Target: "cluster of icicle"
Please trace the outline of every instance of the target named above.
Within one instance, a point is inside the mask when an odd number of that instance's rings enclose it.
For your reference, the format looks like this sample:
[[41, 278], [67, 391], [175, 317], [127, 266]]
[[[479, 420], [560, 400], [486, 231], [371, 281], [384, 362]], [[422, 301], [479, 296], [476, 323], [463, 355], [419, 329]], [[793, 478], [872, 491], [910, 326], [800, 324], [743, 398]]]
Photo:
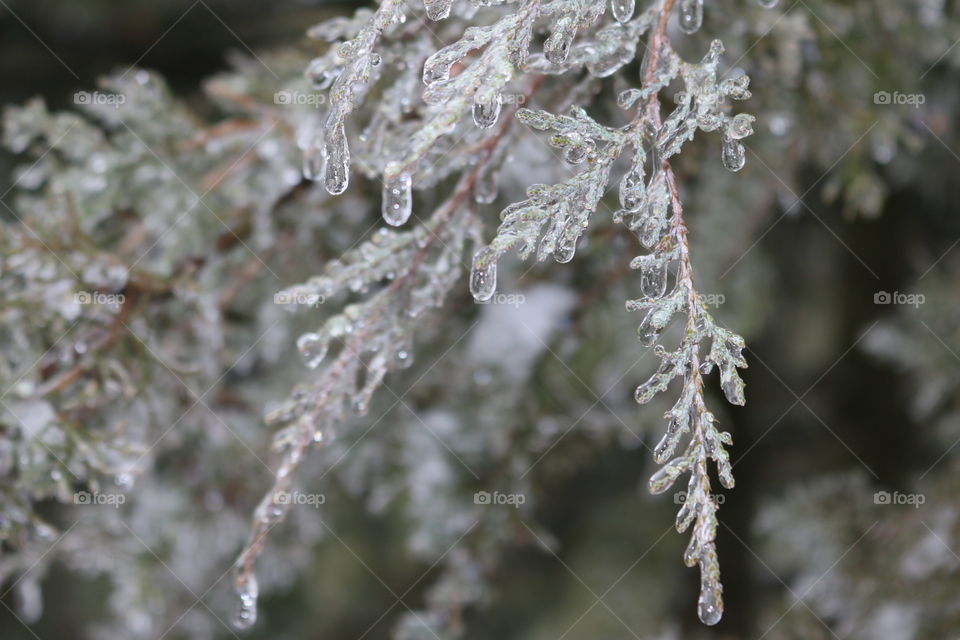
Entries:
[[[735, 172], [744, 166], [745, 152], [739, 140], [752, 133], [752, 115], [728, 116], [726, 100], [749, 98], [747, 76], [717, 81], [717, 68], [723, 47], [716, 40], [701, 63], [686, 64], [664, 42], [649, 83], [621, 93], [618, 104], [626, 110], [652, 99], [677, 76], [686, 84], [671, 115], [656, 125], [639, 116], [624, 128], [605, 127], [575, 105], [566, 115], [521, 108], [516, 117], [531, 128], [553, 131], [549, 141], [565, 162], [585, 168], [561, 184], [530, 186], [525, 200], [504, 208], [496, 237], [475, 254], [468, 284], [476, 301], [490, 300], [496, 289], [498, 259], [512, 248], [521, 256], [569, 262], [606, 189], [614, 163], [628, 147], [633, 149], [631, 166], [619, 185], [622, 208], [614, 217], [636, 234], [651, 253], [634, 260], [644, 298], [627, 303], [630, 310], [648, 310], [638, 332], [643, 345], [653, 345], [675, 314], [686, 314], [688, 327], [676, 352], [656, 346], [662, 364], [652, 378], [637, 389], [637, 401], [645, 402], [678, 375], [685, 381], [679, 401], [666, 415], [670, 426], [654, 457], [665, 466], [651, 480], [651, 491], [664, 492], [682, 473], [691, 473], [687, 499], [676, 519], [681, 532], [696, 522], [685, 562], [700, 565], [702, 580], [699, 613], [704, 624], [716, 624], [723, 612], [715, 545], [716, 518], [706, 465], [710, 458], [717, 464], [722, 485], [734, 486], [724, 445], [732, 442], [730, 434], [716, 430], [714, 416], [704, 407], [702, 377], [718, 366], [723, 390], [732, 403], [743, 404], [743, 384], [735, 369], [745, 366], [742, 338], [718, 326], [702, 305], [693, 286], [683, 222], [670, 173], [661, 168], [698, 131], [721, 131], [723, 165]], [[444, 168], [436, 166], [438, 143], [461, 125], [468, 111], [477, 130], [491, 129], [500, 117], [504, 91], [517, 73], [555, 75], [583, 69], [596, 78], [608, 77], [635, 58], [638, 43], [660, 15], [661, 1], [636, 15], [635, 0], [610, 0], [612, 22], [590, 34], [586, 31], [604, 15], [604, 2], [522, 0], [491, 25], [467, 27], [458, 40], [423, 58], [421, 91], [412, 88], [409, 63], [394, 59], [399, 75], [383, 95], [396, 100], [403, 114], [378, 111], [358, 140], [381, 153], [367, 153], [362, 162], [367, 175], [383, 178], [382, 217], [392, 228], [404, 225], [413, 214], [413, 186], [435, 184]], [[311, 64], [306, 74], [318, 90], [328, 90], [326, 119], [304, 151], [304, 173], [308, 179], [320, 181], [331, 195], [341, 194], [348, 188], [351, 158], [346, 125], [348, 116], [363, 102], [367, 91], [383, 74], [389, 48], [376, 52], [378, 41], [406, 30], [408, 6], [401, 0], [382, 0], [375, 11], [359, 10], [353, 18], [337, 18], [312, 29], [309, 35], [337, 44]], [[387, 232], [331, 265], [327, 273], [287, 292], [296, 297], [324, 296], [345, 285], [358, 292], [379, 279], [396, 279], [433, 229], [425, 224], [406, 234]], [[368, 386], [358, 391], [362, 411], [385, 372], [409, 357], [409, 335], [381, 313], [387, 288], [366, 303], [354, 305], [327, 321], [323, 332], [302, 335], [297, 344], [311, 369], [325, 359], [330, 341], [362, 328], [385, 338], [374, 347], [379, 363]], [[302, 408], [319, 393], [328, 402], [327, 378], [341, 376], [345, 361], [343, 353], [312, 389], [301, 389], [267, 419], [276, 426], [293, 422], [278, 434], [281, 449], [286, 451], [275, 489], [285, 490], [305, 448], [322, 439], [329, 424], [343, 419], [338, 408], [317, 427], [318, 416]], [[252, 567], [268, 531], [286, 512], [269, 494], [257, 510], [257, 525], [239, 563], [235, 583], [241, 600], [235, 623], [244, 629], [256, 621], [257, 586]], [[485, 165], [472, 187], [477, 203], [493, 202], [501, 156]], [[689, 34], [702, 23], [703, 0], [679, 0], [679, 26]], [[450, 16], [454, 0], [424, 0], [426, 17], [437, 22]], [[437, 260], [451, 264], [465, 237], [477, 233], [448, 231], [442, 244], [455, 247]], [[541, 18], [550, 19], [542, 54], [528, 51]], [[470, 0], [469, 19], [477, 8], [503, 4], [496, 0]], [[450, 265], [439, 289], [451, 286], [458, 269]], [[684, 454], [671, 458], [684, 434], [691, 434]], [[699, 343], [710, 337], [710, 353], [701, 359]], [[442, 299], [442, 291], [430, 291], [423, 299]], [[676, 273], [673, 289], [667, 292], [672, 271]], [[776, 1], [758, 0], [765, 7]]]

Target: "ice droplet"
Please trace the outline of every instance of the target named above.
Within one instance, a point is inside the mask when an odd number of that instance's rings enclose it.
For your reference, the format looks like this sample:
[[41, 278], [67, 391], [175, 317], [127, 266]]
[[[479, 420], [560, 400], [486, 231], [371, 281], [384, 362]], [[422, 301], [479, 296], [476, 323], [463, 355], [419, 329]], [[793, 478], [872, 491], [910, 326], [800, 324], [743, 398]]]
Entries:
[[667, 261], [665, 260], [658, 263], [655, 262], [651, 264], [643, 266], [641, 270], [641, 281], [640, 283], [641, 293], [648, 298], [659, 298], [663, 296], [665, 292], [667, 283]]
[[323, 172], [323, 163], [324, 161], [322, 147], [319, 147], [315, 144], [311, 144], [303, 153], [303, 166], [302, 170], [304, 178], [308, 180], [313, 181], [320, 179]]
[[317, 333], [307, 333], [300, 336], [297, 340], [297, 347], [304, 359], [305, 363], [308, 368], [313, 369], [318, 366], [325, 356], [327, 351], [326, 343]]
[[472, 112], [474, 123], [481, 128], [490, 128], [495, 124], [500, 114], [502, 97], [497, 93], [492, 99], [483, 98], [478, 96], [473, 105]]
[[635, 0], [611, 0], [611, 13], [616, 20], [621, 23], [627, 23], [632, 17], [635, 10]]
[[332, 127], [328, 130], [324, 147], [324, 156], [326, 161], [324, 183], [326, 190], [332, 195], [339, 195], [346, 190], [349, 180], [349, 173], [350, 153], [345, 133], [342, 125]]
[[544, 54], [548, 61], [554, 64], [561, 64], [565, 63], [569, 53], [575, 33], [575, 29], [568, 25], [565, 25], [556, 29], [547, 40], [544, 45]]
[[498, 173], [495, 167], [486, 166], [478, 175], [473, 189], [475, 201], [479, 204], [489, 204], [495, 201], [498, 194]]
[[657, 326], [655, 317], [656, 309], [652, 309], [645, 317], [637, 330], [637, 336], [642, 346], [652, 346], [656, 341], [662, 329]]
[[425, 85], [429, 86], [436, 83], [446, 81], [450, 78], [451, 63], [448, 58], [435, 54], [427, 59], [424, 64], [422, 80]]
[[723, 613], [722, 588], [719, 583], [714, 580], [707, 579], [702, 581], [700, 595], [698, 601], [698, 615], [701, 621], [707, 625], [716, 625], [720, 620]]
[[434, 21], [442, 20], [448, 17], [450, 13], [452, 5], [452, 0], [424, 0], [424, 4], [428, 18]]
[[778, 4], [779, 0], [756, 0], [761, 7], [769, 9], [774, 8]]
[[692, 34], [699, 30], [702, 23], [703, 13], [703, 0], [682, 0], [680, 7], [679, 25], [683, 33]]
[[407, 222], [412, 212], [411, 176], [405, 172], [385, 183], [382, 202], [382, 213], [384, 221], [393, 226], [400, 226]]
[[733, 172], [739, 171], [745, 164], [745, 148], [741, 143], [724, 134], [722, 137], [722, 161], [725, 168]]
[[[496, 289], [497, 267], [496, 261], [492, 258], [490, 248], [485, 248], [476, 253], [473, 260], [470, 278], [470, 289], [475, 301], [482, 302], [489, 300], [493, 295]], [[489, 261], [489, 264], [483, 264]]]
[[233, 620], [235, 626], [240, 629], [248, 629], [256, 622], [257, 614], [258, 585], [255, 576], [251, 574], [238, 581], [237, 590], [239, 601]]
[[727, 134], [732, 138], [737, 140], [745, 138], [753, 133], [752, 125], [755, 119], [751, 114], [738, 114], [731, 119], [727, 129]]

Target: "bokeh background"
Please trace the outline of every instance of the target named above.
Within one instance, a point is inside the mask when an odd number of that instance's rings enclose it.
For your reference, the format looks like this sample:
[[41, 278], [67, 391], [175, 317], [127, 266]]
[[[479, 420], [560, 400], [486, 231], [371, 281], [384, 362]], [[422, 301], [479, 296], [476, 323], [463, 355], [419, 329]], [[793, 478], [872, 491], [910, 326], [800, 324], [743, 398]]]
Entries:
[[[647, 448], [659, 439], [661, 406], [634, 406], [631, 391], [653, 365], [630, 340], [637, 320], [621, 310], [636, 283], [623, 267], [638, 248], [605, 219], [571, 265], [506, 266], [500, 288], [527, 296], [518, 309], [478, 309], [459, 293], [450, 313], [458, 323], [481, 323], [450, 362], [431, 371], [411, 397], [411, 408], [443, 436], [502, 429], [503, 447], [528, 447], [537, 467], [522, 489], [531, 498], [523, 510], [491, 515], [508, 534], [478, 551], [484, 578], [433, 587], [444, 574], [438, 557], [418, 555], [416, 546], [460, 512], [444, 511], [452, 478], [417, 466], [438, 448], [406, 412], [386, 406], [356, 424], [361, 433], [382, 414], [412, 435], [357, 449], [358, 477], [323, 476], [323, 459], [310, 459], [301, 486], [327, 494], [323, 525], [296, 523], [274, 544], [299, 551], [267, 570], [260, 623], [238, 638], [341, 638], [434, 637], [409, 621], [409, 610], [443, 610], [461, 623], [466, 638], [948, 638], [960, 633], [960, 513], [956, 499], [960, 370], [960, 254], [958, 100], [960, 53], [957, 3], [944, 0], [897, 2], [786, 0], [766, 12], [743, 0], [712, 0], [701, 33], [676, 45], [690, 58], [713, 36], [725, 40], [730, 64], [750, 73], [754, 96], [745, 107], [759, 118], [743, 172], [731, 176], [720, 167], [718, 140], [700, 140], [679, 162], [700, 289], [716, 297], [716, 318], [748, 339], [747, 406], [727, 407], [717, 392], [710, 403], [734, 438], [736, 489], [724, 493], [718, 542], [727, 612], [717, 628], [703, 628], [695, 618], [697, 573], [680, 562], [686, 538], [670, 530], [676, 506], [669, 496], [649, 497], [645, 482], [655, 468]], [[4, 0], [0, 5], [0, 102], [13, 106], [40, 95], [52, 109], [73, 109], [72, 93], [92, 87], [99, 76], [134, 64], [157, 71], [199, 119], [216, 122], [224, 113], [200, 88], [203, 80], [230, 67], [230, 57], [292, 49], [306, 62], [316, 46], [302, 37], [308, 27], [360, 4], [298, 1]], [[93, 629], [112, 615], [110, 593], [125, 586], [40, 554], [43, 614], [26, 623], [15, 614], [23, 596], [3, 586], [0, 635], [9, 640], [98, 637]], [[332, 236], [363, 234], [379, 215], [377, 185], [358, 179], [348, 205], [323, 197], [310, 201], [306, 251], [312, 238], [319, 262], [352, 242]], [[205, 594], [201, 578], [189, 588], [166, 576], [152, 597], [191, 608], [187, 618], [168, 617], [167, 637], [235, 637], [227, 628], [229, 595]], [[188, 512], [153, 525], [146, 516], [129, 522], [161, 530], [149, 546], [165, 550], [182, 543], [180, 559], [235, 555], [245, 520], [231, 520], [229, 534], [200, 538]], [[531, 133], [500, 193], [502, 208], [550, 161]], [[267, 482], [261, 468], [241, 480], [224, 473], [203, 479], [234, 495], [236, 512], [249, 513]], [[250, 286], [266, 292], [308, 278], [317, 264], [293, 264], [280, 253], [267, 259], [284, 284], [259, 273]], [[439, 325], [408, 379], [396, 381], [398, 391], [417, 378], [459, 335]], [[258, 424], [259, 407], [246, 407], [245, 446], [269, 459], [269, 431]], [[298, 379], [292, 328], [272, 345], [285, 354], [277, 388]], [[170, 444], [155, 466], [175, 470], [194, 445], [187, 439]], [[471, 490], [497, 489], [496, 466], [460, 487], [466, 508]], [[5, 152], [0, 163], [0, 191], [7, 192], [22, 158]], [[597, 97], [596, 117], [612, 113], [613, 79]], [[272, 369], [229, 376], [225, 385], [249, 386]], [[142, 512], [165, 509], [133, 488], [128, 497]], [[173, 472], [164, 481], [177, 493], [200, 491], [195, 483], [176, 488]], [[163, 574], [162, 552], [139, 560]], [[516, 379], [498, 358], [522, 360]], [[399, 463], [382, 453], [393, 447], [406, 453]], [[517, 323], [538, 327], [525, 341]], [[469, 607], [436, 605], [466, 597]], [[0, 554], [19, 553], [8, 540]], [[28, 562], [7, 581], [32, 570]]]

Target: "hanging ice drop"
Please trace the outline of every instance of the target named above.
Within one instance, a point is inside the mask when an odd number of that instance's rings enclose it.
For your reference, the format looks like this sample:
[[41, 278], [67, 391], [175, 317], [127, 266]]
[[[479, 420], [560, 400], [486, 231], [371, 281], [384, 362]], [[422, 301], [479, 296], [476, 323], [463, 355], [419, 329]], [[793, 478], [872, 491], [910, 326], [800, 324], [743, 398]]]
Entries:
[[491, 256], [490, 248], [484, 248], [477, 252], [473, 260], [470, 278], [470, 290], [476, 302], [485, 302], [492, 297], [496, 289], [497, 269], [497, 263]]
[[702, 580], [700, 595], [698, 601], [698, 615], [701, 621], [707, 625], [715, 625], [720, 621], [723, 612], [722, 589], [719, 583], [709, 578]]
[[382, 213], [384, 221], [393, 226], [400, 226], [407, 222], [412, 212], [411, 176], [406, 173], [402, 173], [387, 181], [384, 186], [382, 204]]
[[548, 61], [554, 64], [561, 64], [565, 63], [569, 53], [575, 33], [574, 29], [567, 25], [565, 25], [556, 29], [544, 43], [544, 54]]
[[621, 23], [627, 23], [632, 17], [635, 10], [635, 0], [611, 0], [611, 13], [616, 20]]
[[699, 30], [702, 23], [703, 13], [703, 0], [681, 0], [679, 21], [679, 25], [682, 31], [688, 34], [692, 34]]
[[495, 94], [492, 98], [487, 99], [478, 95], [473, 104], [472, 113], [473, 119], [476, 125], [481, 128], [490, 128], [495, 124], [499, 116], [501, 109], [501, 102], [502, 98], [499, 94]]
[[452, 5], [452, 0], [424, 0], [424, 4], [428, 18], [434, 21], [442, 20], [449, 16]]
[[725, 134], [722, 137], [722, 161], [725, 168], [733, 172], [739, 171], [745, 164], [745, 150], [744, 145]]
[[239, 597], [239, 601], [237, 609], [233, 619], [234, 625], [240, 629], [248, 629], [256, 622], [257, 614], [258, 584], [255, 576], [251, 574], [238, 580], [237, 589], [237, 593]]
[[324, 155], [326, 161], [324, 183], [326, 190], [333, 195], [339, 195], [346, 190], [349, 180], [349, 173], [350, 153], [345, 133], [343, 127], [336, 125], [328, 129], [324, 149]]
[[327, 352], [327, 347], [325, 342], [322, 337], [315, 333], [304, 333], [297, 340], [297, 347], [301, 354], [308, 368], [313, 369], [317, 367], [324, 358]]

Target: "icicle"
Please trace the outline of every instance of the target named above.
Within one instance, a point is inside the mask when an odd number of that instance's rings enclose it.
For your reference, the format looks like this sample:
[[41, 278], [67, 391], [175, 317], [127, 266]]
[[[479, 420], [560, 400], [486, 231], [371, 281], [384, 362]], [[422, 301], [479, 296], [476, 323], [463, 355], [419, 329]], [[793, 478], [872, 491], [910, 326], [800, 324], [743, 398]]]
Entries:
[[257, 614], [258, 584], [255, 576], [251, 574], [237, 579], [237, 593], [239, 597], [239, 603], [235, 614], [233, 620], [235, 626], [240, 629], [248, 629], [256, 622]]
[[701, 582], [701, 586], [700, 595], [698, 601], [698, 615], [701, 621], [707, 625], [716, 625], [720, 620], [723, 613], [722, 588], [719, 582], [713, 579], [708, 576], [704, 576]]
[[[470, 278], [470, 289], [474, 299], [478, 302], [483, 302], [489, 300], [493, 295], [496, 289], [497, 267], [497, 262], [491, 257], [492, 251], [488, 248], [483, 248], [474, 256]], [[489, 261], [489, 264], [485, 265], [483, 263]]]
[[611, 0], [611, 13], [616, 20], [621, 23], [627, 23], [632, 17], [635, 10], [635, 0]]
[[703, 0], [681, 0], [679, 21], [679, 25], [682, 31], [688, 34], [692, 34], [699, 30], [702, 23], [703, 13]]
[[472, 113], [474, 123], [481, 128], [490, 128], [495, 124], [499, 116], [501, 109], [501, 96], [498, 92], [490, 98], [483, 96], [478, 93], [473, 104]]
[[308, 368], [313, 369], [319, 365], [326, 355], [327, 351], [326, 343], [317, 333], [307, 333], [300, 336], [297, 340], [297, 347], [301, 354]]
[[724, 167], [733, 172], [739, 171], [745, 164], [745, 149], [743, 145], [726, 134], [722, 134], [722, 159]]
[[383, 219], [392, 226], [400, 226], [407, 222], [412, 212], [411, 176], [406, 173], [401, 173], [395, 178], [388, 180], [384, 186], [382, 204], [382, 211]]
[[453, 0], [424, 0], [424, 4], [428, 18], [434, 21], [442, 20], [449, 16], [453, 2]]
[[328, 128], [324, 148], [324, 154], [326, 162], [324, 183], [327, 191], [333, 195], [338, 195], [344, 192], [348, 186], [349, 176], [350, 153], [343, 125], [339, 124]]

